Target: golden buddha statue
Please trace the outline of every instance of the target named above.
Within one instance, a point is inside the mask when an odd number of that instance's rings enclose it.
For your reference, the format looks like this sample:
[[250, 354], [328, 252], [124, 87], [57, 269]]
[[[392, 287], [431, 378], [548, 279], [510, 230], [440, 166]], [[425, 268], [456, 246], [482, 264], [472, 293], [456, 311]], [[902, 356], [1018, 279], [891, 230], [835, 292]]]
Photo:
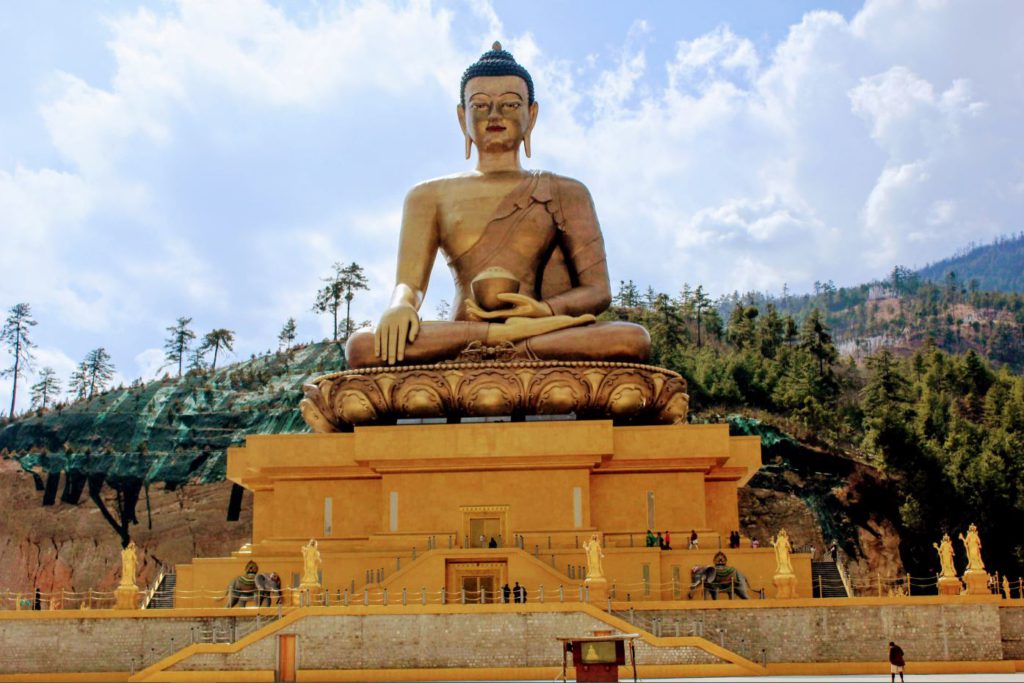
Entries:
[[[669, 370], [647, 366], [651, 340], [645, 328], [631, 323], [596, 321], [612, 300], [603, 240], [590, 194], [580, 182], [550, 173], [524, 170], [520, 163], [520, 147], [530, 157], [530, 138], [539, 112], [530, 74], [497, 43], [462, 75], [457, 116], [465, 138], [466, 159], [477, 148], [476, 170], [420, 183], [407, 194], [403, 211], [396, 282], [389, 306], [376, 328], [357, 331], [346, 344], [349, 369], [316, 378], [305, 385], [300, 410], [314, 432], [335, 432], [359, 425], [388, 424], [401, 419], [507, 416], [520, 420], [529, 415], [574, 415], [578, 419], [612, 419], [620, 422], [671, 424], [685, 422], [688, 408], [685, 379]], [[421, 321], [419, 311], [437, 253], [443, 253], [455, 278], [457, 297], [451, 321]]]
[[[524, 170], [520, 163], [520, 146], [530, 157], [530, 136], [539, 115], [531, 76], [499, 42], [463, 73], [457, 117], [465, 137], [467, 160], [476, 146], [478, 162], [474, 171], [423, 182], [409, 191], [404, 204], [396, 282], [390, 304], [375, 330], [360, 330], [346, 344], [349, 367], [432, 363], [455, 359], [471, 343], [493, 346], [514, 344], [518, 357], [535, 360], [592, 360], [646, 362], [651, 342], [644, 327], [624, 322], [596, 322], [594, 316], [609, 307], [611, 293], [602, 235], [589, 192], [580, 182], [550, 173]], [[456, 301], [450, 321], [422, 322], [418, 313], [438, 250], [445, 256], [456, 282]]]

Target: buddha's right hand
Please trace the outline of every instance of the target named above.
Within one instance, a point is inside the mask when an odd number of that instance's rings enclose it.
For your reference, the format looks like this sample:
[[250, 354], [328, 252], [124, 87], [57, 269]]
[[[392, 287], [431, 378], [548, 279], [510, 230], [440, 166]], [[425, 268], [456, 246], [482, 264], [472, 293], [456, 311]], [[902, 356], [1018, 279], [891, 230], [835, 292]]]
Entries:
[[375, 332], [374, 351], [376, 356], [390, 365], [403, 361], [406, 344], [414, 342], [420, 328], [420, 320], [414, 307], [407, 304], [400, 304], [385, 310]]

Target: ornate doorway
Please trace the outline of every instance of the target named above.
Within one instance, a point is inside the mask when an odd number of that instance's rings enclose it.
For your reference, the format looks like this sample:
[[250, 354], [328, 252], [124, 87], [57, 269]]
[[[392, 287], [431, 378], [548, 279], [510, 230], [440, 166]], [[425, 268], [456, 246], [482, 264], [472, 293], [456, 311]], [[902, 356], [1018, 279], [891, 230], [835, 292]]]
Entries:
[[492, 603], [501, 601], [501, 588], [507, 581], [507, 564], [506, 560], [494, 561], [475, 561], [449, 560], [446, 564], [446, 589], [449, 601], [453, 603], [461, 601], [461, 594], [464, 589], [467, 603]]

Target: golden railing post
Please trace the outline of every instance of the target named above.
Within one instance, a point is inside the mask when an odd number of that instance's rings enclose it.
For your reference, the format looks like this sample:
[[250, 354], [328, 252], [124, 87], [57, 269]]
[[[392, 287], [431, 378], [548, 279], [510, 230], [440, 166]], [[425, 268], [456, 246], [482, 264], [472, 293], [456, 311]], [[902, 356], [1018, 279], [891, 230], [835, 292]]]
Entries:
[[907, 583], [907, 588], [906, 593], [908, 597], [911, 595], [911, 578], [910, 573], [907, 573], [906, 577]]
[[882, 597], [882, 583], [880, 573], [876, 572], [877, 587], [878, 597]]
[[822, 577], [819, 573], [818, 578], [818, 584], [819, 598], [823, 598], [824, 597], [823, 590], [823, 584]]

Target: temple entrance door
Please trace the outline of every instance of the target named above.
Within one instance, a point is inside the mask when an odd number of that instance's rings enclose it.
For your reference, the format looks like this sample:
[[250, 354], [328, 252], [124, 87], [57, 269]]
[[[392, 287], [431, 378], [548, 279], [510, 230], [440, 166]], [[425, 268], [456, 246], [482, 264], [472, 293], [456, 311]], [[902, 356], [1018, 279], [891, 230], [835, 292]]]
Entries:
[[492, 603], [501, 601], [500, 591], [503, 584], [507, 582], [507, 561], [463, 561], [449, 560], [446, 564], [446, 588], [449, 603], [457, 603], [461, 601], [461, 593], [465, 589], [466, 603]]
[[499, 517], [474, 517], [470, 519], [470, 547], [477, 548], [484, 548], [488, 547], [492, 538], [500, 546], [504, 545], [502, 536], [501, 521]]
[[490, 603], [498, 601], [496, 593], [495, 576], [462, 576], [462, 587], [466, 592], [466, 599], [467, 603]]

